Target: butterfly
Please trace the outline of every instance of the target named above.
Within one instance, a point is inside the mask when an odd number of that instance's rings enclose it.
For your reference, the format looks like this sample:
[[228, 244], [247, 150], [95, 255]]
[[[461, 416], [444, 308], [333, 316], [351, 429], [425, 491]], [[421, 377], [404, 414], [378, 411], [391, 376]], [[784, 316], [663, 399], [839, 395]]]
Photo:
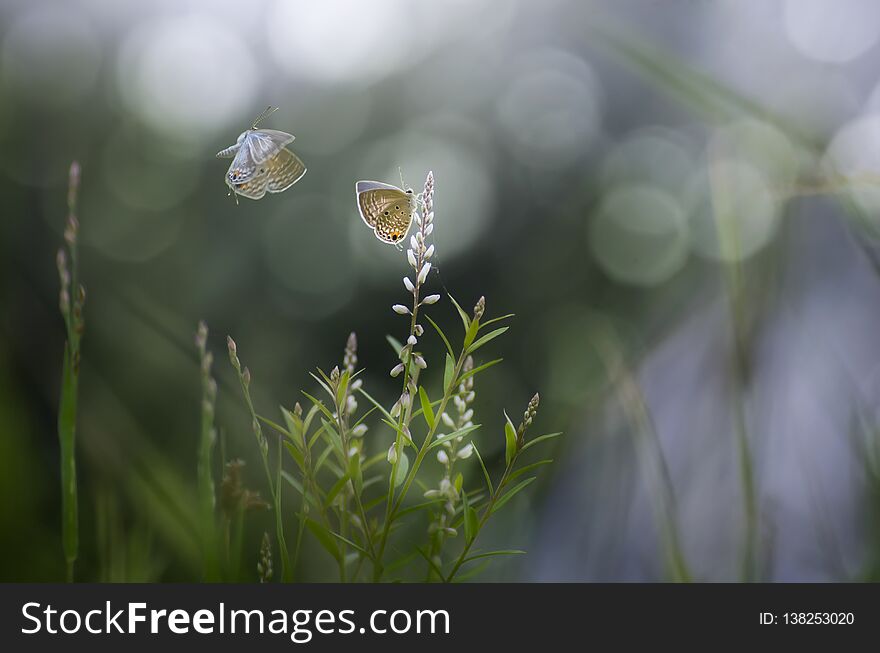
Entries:
[[294, 136], [283, 131], [268, 129], [258, 129], [259, 123], [278, 108], [269, 106], [254, 122], [251, 127], [240, 135], [235, 144], [218, 152], [216, 158], [234, 158], [226, 174], [225, 182], [237, 199], [238, 195], [256, 200], [262, 198], [266, 192], [277, 193], [287, 190], [303, 176], [307, 170], [302, 160], [286, 147], [294, 140]]
[[357, 181], [356, 186], [356, 197], [360, 215], [366, 224], [371, 228], [378, 239], [383, 242], [397, 245], [405, 238], [413, 221], [413, 215], [418, 210], [419, 199], [410, 188], [404, 190], [388, 184], [374, 181]]

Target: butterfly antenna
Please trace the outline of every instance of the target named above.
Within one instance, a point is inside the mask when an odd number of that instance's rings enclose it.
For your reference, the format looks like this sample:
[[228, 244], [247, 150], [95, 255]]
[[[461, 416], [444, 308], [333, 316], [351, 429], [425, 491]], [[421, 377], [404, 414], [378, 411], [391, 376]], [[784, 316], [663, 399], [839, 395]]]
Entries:
[[406, 190], [407, 188], [405, 184], [401, 166], [398, 166], [399, 174], [401, 182], [401, 189]]
[[278, 110], [278, 107], [274, 107], [270, 105], [256, 118], [252, 125], [252, 129], [256, 129], [259, 124], [269, 116], [273, 113]]

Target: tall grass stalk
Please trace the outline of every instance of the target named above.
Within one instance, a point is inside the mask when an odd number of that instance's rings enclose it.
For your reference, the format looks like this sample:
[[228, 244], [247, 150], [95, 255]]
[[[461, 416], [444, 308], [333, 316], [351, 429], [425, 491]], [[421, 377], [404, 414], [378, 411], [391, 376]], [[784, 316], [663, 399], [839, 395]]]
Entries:
[[239, 381], [252, 421], [252, 429], [256, 438], [272, 501], [272, 506], [275, 514], [276, 530], [276, 537], [281, 563], [282, 580], [289, 583], [293, 580], [288, 551], [285, 538], [282, 518], [281, 469], [281, 461], [280, 451], [274, 476], [270, 467], [268, 451], [268, 442], [262, 430], [261, 424], [254, 407], [250, 392], [251, 375], [249, 369], [242, 366], [237, 355], [236, 343], [228, 335], [227, 344], [230, 360], [238, 376]]
[[79, 284], [77, 247], [78, 225], [76, 209], [80, 178], [80, 166], [76, 161], [70, 165], [67, 202], [68, 214], [64, 234], [65, 246], [59, 249], [56, 260], [60, 282], [59, 307], [66, 327], [66, 338], [63, 361], [58, 422], [58, 432], [60, 447], [62, 501], [62, 543], [66, 566], [66, 580], [73, 583], [75, 564], [78, 556], [79, 542], [78, 498], [76, 468], [76, 431], [79, 375], [81, 354], [80, 344], [84, 329], [83, 309], [85, 301], [85, 288]]

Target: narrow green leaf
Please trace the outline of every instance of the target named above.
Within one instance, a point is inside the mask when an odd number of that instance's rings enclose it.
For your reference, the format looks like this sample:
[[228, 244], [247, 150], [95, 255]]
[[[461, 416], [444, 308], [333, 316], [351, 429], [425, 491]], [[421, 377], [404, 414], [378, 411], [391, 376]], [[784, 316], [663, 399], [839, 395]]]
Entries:
[[398, 358], [400, 358], [403, 347], [402, 343], [392, 336], [390, 335], [386, 335], [386, 339], [394, 351]]
[[350, 377], [349, 372], [346, 370], [341, 373], [337, 387], [336, 396], [336, 405], [343, 408]]
[[310, 518], [306, 518], [306, 525], [322, 546], [337, 562], [341, 562], [342, 558], [334, 536], [327, 528]]
[[349, 480], [350, 478], [349, 473], [346, 473], [336, 481], [327, 493], [324, 501], [325, 507], [329, 508], [333, 501]]
[[500, 556], [521, 555], [526, 553], [526, 551], [520, 550], [496, 550], [472, 555], [465, 558], [464, 563], [479, 559]]
[[479, 520], [476, 511], [468, 504], [467, 493], [462, 493], [464, 516], [464, 524], [465, 536], [467, 543], [472, 542], [476, 536], [479, 530]]
[[315, 509], [320, 511], [322, 508], [313, 495], [312, 492], [305, 492], [300, 481], [287, 472], [282, 470], [281, 477], [297, 491], [300, 495], [305, 497], [309, 504], [313, 506]]
[[257, 419], [274, 430], [288, 438], [294, 440], [294, 432], [291, 428], [286, 428], [278, 424], [271, 420], [260, 415], [257, 415]]
[[405, 451], [401, 451], [398, 462], [397, 467], [396, 475], [394, 479], [394, 486], [395, 488], [401, 485], [406, 478], [409, 468], [409, 460]]
[[436, 439], [429, 445], [429, 450], [434, 448], [447, 441], [454, 438], [461, 437], [478, 429], [482, 425], [478, 424], [475, 424], [452, 432]]
[[423, 386], [419, 386], [419, 396], [422, 408], [424, 418], [429, 429], [433, 430], [435, 421], [435, 417], [431, 405], [431, 403]]
[[310, 376], [315, 379], [333, 401], [335, 394], [332, 390], [330, 386], [330, 382], [329, 378], [325, 375], [323, 371], [319, 369], [318, 371], [323, 379], [323, 380], [313, 373], [310, 372]]
[[553, 459], [545, 459], [525, 466], [512, 472], [507, 478], [505, 485], [510, 483], [516, 478], [541, 466], [552, 463]]
[[479, 320], [472, 320], [466, 332], [463, 344], [464, 349], [468, 350], [470, 346], [473, 342], [479, 330]]
[[492, 509], [492, 513], [493, 513], [499, 510], [515, 495], [535, 480], [536, 480], [536, 477], [530, 477], [520, 482], [498, 500]]
[[367, 550], [362, 547], [351, 540], [333, 531], [328, 531], [331, 535], [345, 543], [353, 548], [368, 558], [372, 559], [370, 555]]
[[386, 459], [387, 453], [386, 451], [381, 451], [376, 454], [365, 460], [361, 467], [363, 471], [365, 471], [376, 464]]
[[459, 382], [463, 381], [470, 377], [491, 367], [503, 361], [504, 359], [500, 358], [491, 361], [487, 363], [481, 365], [467, 372], [463, 373], [460, 377]]
[[321, 401], [304, 391], [301, 393], [308, 398], [329, 420], [333, 420], [334, 418], [332, 414]]
[[455, 382], [454, 376], [455, 374], [455, 362], [453, 358], [450, 354], [447, 354], [445, 359], [444, 382], [444, 390], [451, 390], [452, 386]]
[[424, 315], [425, 319], [427, 319], [432, 326], [437, 332], [446, 346], [448, 353], [452, 356], [454, 356], [454, 351], [448, 339], [438, 325], [428, 315]]
[[495, 323], [514, 317], [513, 313], [508, 314], [504, 315], [494, 318], [490, 319], [484, 322], [481, 322], [481, 330], [489, 326], [494, 323]]
[[305, 471], [305, 465], [303, 456], [294, 443], [289, 441], [284, 441], [284, 445], [288, 452], [295, 462], [301, 471]]
[[517, 452], [516, 430], [505, 411], [505, 439], [506, 443], [505, 452], [506, 465], [510, 465]]
[[457, 310], [462, 320], [464, 327], [465, 334], [469, 330], [471, 321], [468, 315], [461, 307], [451, 294], [447, 293], [451, 301]]
[[394, 421], [390, 421], [383, 418], [383, 422], [396, 433], [399, 433], [404, 441], [407, 445], [416, 448], [415, 443], [408, 437], [406, 433], [402, 428], [398, 426], [398, 423]]
[[522, 452], [523, 451], [541, 442], [554, 438], [559, 437], [563, 432], [556, 432], [544, 435], [543, 435], [525, 442], [522, 448]]
[[360, 462], [360, 457], [357, 453], [349, 458], [349, 463], [348, 472], [353, 484], [354, 489], [358, 496], [363, 492], [363, 480]]
[[442, 571], [430, 557], [430, 556], [423, 551], [420, 547], [416, 547], [418, 552], [426, 561], [439, 578], [443, 579], [444, 577]]
[[445, 497], [441, 497], [430, 500], [399, 510], [396, 515], [396, 519], [399, 519], [408, 514], [433, 507], [446, 501]]
[[394, 419], [386, 409], [376, 400], [364, 390], [361, 388], [357, 391], [363, 396], [371, 403], [372, 403], [375, 408], [380, 411], [385, 418], [390, 421], [394, 421]]
[[505, 326], [492, 331], [481, 337], [468, 347], [467, 352], [472, 353], [490, 341], [505, 333], [510, 328]]
[[479, 462], [484, 475], [488, 490], [490, 495], [494, 493], [494, 488], [491, 479], [481, 455], [477, 448], [476, 444], [472, 440], [471, 444]]

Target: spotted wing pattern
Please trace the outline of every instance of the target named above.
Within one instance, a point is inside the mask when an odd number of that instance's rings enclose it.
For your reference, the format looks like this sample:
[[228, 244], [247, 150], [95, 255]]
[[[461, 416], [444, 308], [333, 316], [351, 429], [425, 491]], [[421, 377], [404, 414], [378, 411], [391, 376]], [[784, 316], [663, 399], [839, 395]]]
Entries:
[[269, 182], [268, 175], [264, 168], [257, 171], [255, 175], [250, 179], [244, 182], [236, 183], [231, 183], [227, 178], [227, 184], [233, 192], [244, 197], [255, 200], [261, 199], [267, 191]]
[[373, 229], [377, 238], [383, 242], [395, 244], [404, 239], [412, 223], [415, 206], [415, 200], [413, 196], [395, 187], [375, 182], [358, 182], [357, 188], [357, 197], [359, 212], [365, 223]]
[[287, 148], [283, 148], [273, 157], [264, 164], [268, 181], [267, 190], [271, 193], [277, 193], [285, 191], [302, 178], [307, 169], [302, 160]]

